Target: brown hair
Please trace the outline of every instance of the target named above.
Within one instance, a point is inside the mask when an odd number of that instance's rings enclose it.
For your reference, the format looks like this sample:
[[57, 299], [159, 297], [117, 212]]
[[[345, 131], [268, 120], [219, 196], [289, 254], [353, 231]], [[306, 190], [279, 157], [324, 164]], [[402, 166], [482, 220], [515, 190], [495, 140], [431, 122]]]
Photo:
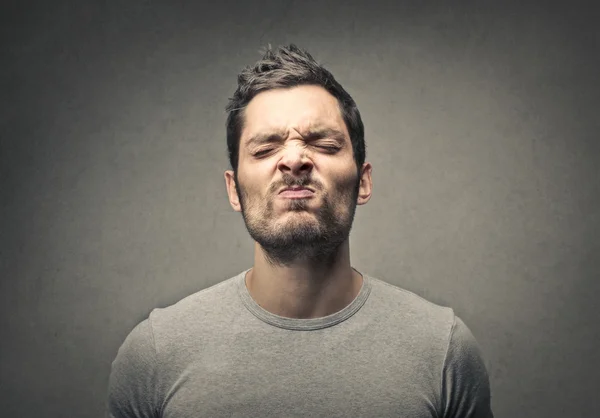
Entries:
[[360, 114], [354, 100], [334, 78], [332, 74], [317, 62], [313, 58], [307, 51], [299, 48], [294, 43], [286, 47], [280, 47], [274, 53], [269, 46], [264, 55], [255, 65], [244, 68], [238, 76], [238, 86], [233, 96], [226, 107], [228, 113], [227, 122], [227, 144], [230, 164], [236, 176], [238, 167], [240, 138], [244, 122], [244, 109], [251, 100], [260, 92], [280, 88], [288, 88], [303, 85], [315, 85], [323, 87], [338, 100], [342, 116], [349, 133], [359, 177], [366, 155], [364, 136], [364, 128]]

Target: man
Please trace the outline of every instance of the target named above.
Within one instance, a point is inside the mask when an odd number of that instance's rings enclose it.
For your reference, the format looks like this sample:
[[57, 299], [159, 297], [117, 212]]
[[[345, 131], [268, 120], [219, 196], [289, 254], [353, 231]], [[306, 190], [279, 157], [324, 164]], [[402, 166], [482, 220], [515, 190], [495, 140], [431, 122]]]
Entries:
[[110, 417], [355, 417], [492, 417], [488, 377], [478, 344], [464, 323], [448, 308], [435, 305], [411, 293], [359, 272], [350, 266], [349, 235], [357, 204], [367, 204], [372, 194], [371, 164], [365, 162], [364, 128], [356, 104], [338, 82], [306, 52], [292, 45], [274, 52], [269, 48], [261, 61], [241, 72], [237, 89], [228, 106], [227, 137], [231, 169], [224, 173], [230, 205], [241, 214], [255, 245], [254, 266], [229, 279], [194, 294], [169, 307], [152, 311], [148, 318], [136, 326], [120, 348], [111, 368], [108, 407]]

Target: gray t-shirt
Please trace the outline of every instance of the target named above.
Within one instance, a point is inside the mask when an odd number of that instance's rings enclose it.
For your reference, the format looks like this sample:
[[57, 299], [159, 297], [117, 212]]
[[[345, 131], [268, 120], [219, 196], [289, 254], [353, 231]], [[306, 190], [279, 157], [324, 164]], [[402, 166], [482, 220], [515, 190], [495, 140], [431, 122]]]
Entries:
[[356, 298], [345, 308], [326, 317], [307, 319], [284, 318], [266, 311], [252, 299], [244, 280], [249, 269], [236, 276], [193, 294], [166, 308], [155, 309], [127, 336], [112, 364], [109, 387], [107, 416], [113, 418], [138, 417], [189, 418], [212, 417], [460, 417], [491, 417], [489, 379], [479, 346], [469, 330], [450, 308], [438, 306], [410, 292], [364, 274], [362, 287]]

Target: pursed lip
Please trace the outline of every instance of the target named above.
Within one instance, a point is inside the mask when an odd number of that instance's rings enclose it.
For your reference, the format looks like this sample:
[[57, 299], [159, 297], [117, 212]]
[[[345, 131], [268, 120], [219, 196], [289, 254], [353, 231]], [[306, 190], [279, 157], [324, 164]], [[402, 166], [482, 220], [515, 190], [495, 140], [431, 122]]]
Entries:
[[310, 190], [308, 191], [314, 192], [314, 190], [308, 187], [284, 187], [286, 188], [282, 188], [279, 192], [279, 194], [283, 192], [283, 191], [290, 190], [296, 191], [305, 190]]

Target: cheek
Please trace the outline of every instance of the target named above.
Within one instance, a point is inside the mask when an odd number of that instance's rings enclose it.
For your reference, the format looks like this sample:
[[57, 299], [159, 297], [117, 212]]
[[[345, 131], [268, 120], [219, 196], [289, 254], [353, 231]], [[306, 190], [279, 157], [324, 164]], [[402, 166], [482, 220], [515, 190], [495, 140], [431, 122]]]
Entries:
[[342, 194], [347, 195], [351, 193], [354, 189], [356, 185], [359, 180], [355, 169], [355, 165], [350, 166], [342, 173], [340, 173], [336, 176], [332, 178], [336, 186], [335, 189], [337, 194]]
[[253, 167], [246, 167], [242, 172], [240, 169], [240, 173], [238, 177], [238, 184], [239, 188], [245, 199], [257, 200], [264, 199], [266, 192], [259, 186], [266, 183], [262, 179], [258, 170]]
[[263, 188], [258, 187], [255, 185], [243, 189], [243, 199], [245, 203], [247, 208], [257, 208], [266, 207], [273, 204], [274, 199], [275, 200], [276, 196]]

